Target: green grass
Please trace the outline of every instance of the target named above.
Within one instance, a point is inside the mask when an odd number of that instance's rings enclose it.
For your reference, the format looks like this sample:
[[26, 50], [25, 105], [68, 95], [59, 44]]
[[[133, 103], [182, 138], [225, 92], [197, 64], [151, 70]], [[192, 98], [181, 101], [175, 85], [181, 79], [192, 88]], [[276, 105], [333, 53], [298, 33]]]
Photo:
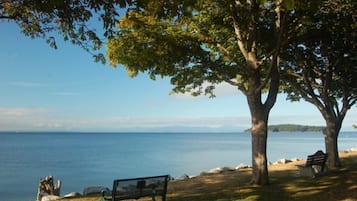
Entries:
[[240, 201], [266, 201], [289, 200], [322, 201], [353, 200], [357, 200], [357, 171], [355, 167], [354, 169], [345, 169], [338, 171], [330, 172], [329, 174], [322, 177], [313, 179], [303, 178], [297, 178], [288, 174], [285, 176], [281, 173], [277, 175], [271, 172], [271, 184], [263, 187], [254, 187], [247, 184], [250, 178], [246, 178], [239, 181], [232, 175], [226, 174], [225, 177], [230, 177], [235, 179], [227, 179], [227, 181], [214, 184], [206, 183], [202, 183], [200, 187], [189, 189], [190, 187], [181, 191], [173, 192], [169, 192], [169, 200], [172, 201]]
[[[248, 184], [251, 176], [249, 171], [241, 171], [229, 172], [224, 174], [208, 175], [201, 176], [185, 181], [178, 181], [170, 182], [167, 197], [167, 201], [293, 201], [297, 200], [312, 201], [357, 201], [357, 154], [353, 154], [347, 158], [342, 158], [343, 168], [338, 170], [330, 171], [325, 175], [314, 179], [308, 178], [297, 177], [298, 170], [295, 168], [290, 168], [282, 171], [276, 170], [269, 172], [270, 184], [263, 187], [255, 187]], [[99, 197], [86, 198], [68, 199], [70, 201], [99, 201]], [[152, 200], [150, 199], [139, 199], [141, 200]]]

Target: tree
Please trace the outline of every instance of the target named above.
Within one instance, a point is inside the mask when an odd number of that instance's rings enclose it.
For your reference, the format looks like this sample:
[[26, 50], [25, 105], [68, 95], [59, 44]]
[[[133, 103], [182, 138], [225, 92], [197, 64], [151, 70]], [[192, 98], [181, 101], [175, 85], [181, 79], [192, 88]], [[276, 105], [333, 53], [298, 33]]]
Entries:
[[[75, 0], [63, 1], [51, 0], [47, 1], [29, 0], [2, 0], [0, 3], [0, 20], [14, 22], [18, 24], [24, 34], [32, 38], [38, 37], [45, 38], [46, 42], [53, 48], [57, 48], [56, 39], [52, 34], [55, 33], [62, 35], [65, 41], [70, 40], [71, 43], [81, 46], [83, 49], [92, 54], [96, 61], [106, 62], [103, 54], [98, 51], [102, 46], [105, 39], [112, 36], [115, 31], [115, 26], [119, 17], [118, 8], [123, 8], [132, 4], [132, 0], [110, 0], [106, 1], [98, 0]], [[91, 22], [97, 25], [97, 21], [101, 21], [103, 30], [98, 31], [95, 26], [90, 27]], [[103, 35], [98, 33], [103, 31]]]
[[288, 45], [285, 57], [285, 75], [283, 80], [286, 84], [285, 92], [288, 92], [288, 99], [295, 101], [302, 99], [316, 106], [325, 120], [326, 124], [326, 129], [324, 130], [326, 151], [328, 154], [328, 164], [329, 168], [335, 168], [340, 166], [340, 162], [338, 152], [338, 137], [342, 124], [344, 118], [347, 112], [357, 101], [357, 89], [356, 85], [357, 81], [356, 34], [355, 30], [357, 26], [353, 14], [356, 9], [356, 2], [347, 0], [331, 1], [325, 1], [317, 12], [312, 12], [304, 14], [305, 26], [301, 34], [294, 43]]
[[[171, 83], [174, 87], [173, 92], [180, 93], [191, 92], [193, 96], [203, 93], [214, 96], [214, 86], [219, 83], [226, 82], [237, 87], [246, 97], [251, 112], [252, 158], [253, 173], [251, 183], [258, 185], [264, 185], [269, 183], [268, 177], [266, 147], [267, 143], [267, 126], [269, 114], [275, 102], [279, 87], [279, 57], [281, 48], [287, 41], [290, 28], [287, 26], [288, 10], [294, 6], [294, 1], [257, 1], [251, 0], [243, 1], [193, 0], [171, 1], [152, 1], [140, 2], [127, 12], [120, 20], [118, 24], [119, 31], [117, 35], [108, 41], [107, 48], [107, 56], [112, 66], [122, 64], [131, 76], [135, 76], [139, 73], [147, 73], [153, 80], [158, 76], [166, 76], [171, 77]], [[268, 93], [263, 101], [262, 92]]]

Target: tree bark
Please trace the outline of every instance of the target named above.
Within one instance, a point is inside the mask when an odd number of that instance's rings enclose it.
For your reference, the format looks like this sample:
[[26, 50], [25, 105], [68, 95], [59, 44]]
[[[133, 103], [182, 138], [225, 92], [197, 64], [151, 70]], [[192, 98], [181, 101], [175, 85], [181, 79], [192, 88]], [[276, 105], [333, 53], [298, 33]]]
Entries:
[[269, 182], [267, 164], [267, 157], [266, 153], [267, 145], [267, 129], [268, 121], [269, 109], [266, 109], [264, 104], [262, 104], [261, 97], [261, 91], [253, 93], [247, 94], [247, 99], [251, 114], [251, 118], [252, 126], [251, 130], [252, 144], [252, 179], [250, 183], [253, 185], [257, 185], [261, 186], [265, 185], [270, 183]]
[[[327, 154], [328, 154], [327, 165], [330, 169], [334, 169], [340, 167], [341, 165], [339, 157], [338, 148], [338, 144], [337, 135], [329, 131], [326, 131], [325, 136], [325, 146]], [[328, 128], [327, 130], [329, 130]]]
[[264, 185], [269, 184], [269, 181], [267, 165], [267, 157], [266, 153], [267, 145], [267, 117], [264, 116], [266, 115], [258, 114], [253, 114], [252, 117], [252, 129], [251, 133], [252, 139], [252, 166], [253, 168], [251, 184], [253, 185], [257, 185], [261, 186]]
[[325, 130], [324, 129], [325, 145], [326, 153], [328, 154], [327, 165], [330, 169], [335, 169], [342, 166], [341, 165], [341, 164], [339, 156], [338, 145], [338, 136], [341, 126], [337, 120], [333, 118], [327, 118], [325, 117], [326, 124], [327, 126]]
[[[231, 15], [238, 46], [242, 55], [246, 61], [246, 65], [242, 65], [242, 69], [247, 74], [248, 82], [247, 87], [242, 84], [239, 88], [246, 96], [250, 110], [252, 125], [251, 129], [252, 143], [252, 166], [253, 168], [251, 184], [261, 186], [269, 184], [266, 149], [267, 149], [267, 133], [268, 117], [271, 109], [275, 103], [278, 92], [280, 76], [279, 73], [279, 58], [281, 46], [282, 46], [285, 32], [283, 24], [281, 9], [282, 1], [277, 2], [276, 16], [274, 40], [275, 46], [268, 55], [260, 53], [258, 32], [260, 20], [260, 2], [254, 1], [247, 1], [246, 5], [251, 14], [244, 19], [244, 24], [238, 13], [242, 6], [240, 1], [232, 1], [230, 6], [231, 10]], [[268, 93], [265, 103], [262, 102], [262, 91], [268, 89]], [[261, 58], [261, 56], [267, 57], [267, 60]]]

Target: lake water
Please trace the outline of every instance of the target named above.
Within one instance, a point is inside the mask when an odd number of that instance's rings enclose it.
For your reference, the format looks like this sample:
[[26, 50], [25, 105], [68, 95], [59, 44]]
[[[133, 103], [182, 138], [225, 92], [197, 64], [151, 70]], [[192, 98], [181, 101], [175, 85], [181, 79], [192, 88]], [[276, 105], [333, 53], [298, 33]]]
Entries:
[[[0, 201], [35, 201], [39, 178], [51, 175], [62, 180], [61, 194], [72, 192], [82, 192], [83, 188], [90, 186], [104, 186], [111, 187], [113, 179], [169, 174], [175, 178], [184, 174], [195, 175], [212, 168], [226, 166], [234, 167], [242, 163], [251, 164], [251, 141], [250, 134], [240, 133], [0, 133]], [[268, 160], [273, 162], [281, 158], [303, 158], [319, 149], [324, 150], [324, 139], [322, 133], [271, 133], [268, 138]], [[346, 132], [339, 135], [339, 150], [346, 150], [357, 146], [357, 132]]]

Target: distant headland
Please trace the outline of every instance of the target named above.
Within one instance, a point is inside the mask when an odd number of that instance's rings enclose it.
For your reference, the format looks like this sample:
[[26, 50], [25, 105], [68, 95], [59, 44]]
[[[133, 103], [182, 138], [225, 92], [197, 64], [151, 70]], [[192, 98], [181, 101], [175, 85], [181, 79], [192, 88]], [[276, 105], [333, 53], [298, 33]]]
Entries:
[[[321, 126], [308, 126], [304, 125], [288, 124], [280, 124], [278, 125], [272, 125], [268, 126], [268, 131], [271, 132], [322, 132], [325, 127]], [[250, 127], [249, 129], [244, 130], [244, 132], [249, 132], [251, 131]]]

